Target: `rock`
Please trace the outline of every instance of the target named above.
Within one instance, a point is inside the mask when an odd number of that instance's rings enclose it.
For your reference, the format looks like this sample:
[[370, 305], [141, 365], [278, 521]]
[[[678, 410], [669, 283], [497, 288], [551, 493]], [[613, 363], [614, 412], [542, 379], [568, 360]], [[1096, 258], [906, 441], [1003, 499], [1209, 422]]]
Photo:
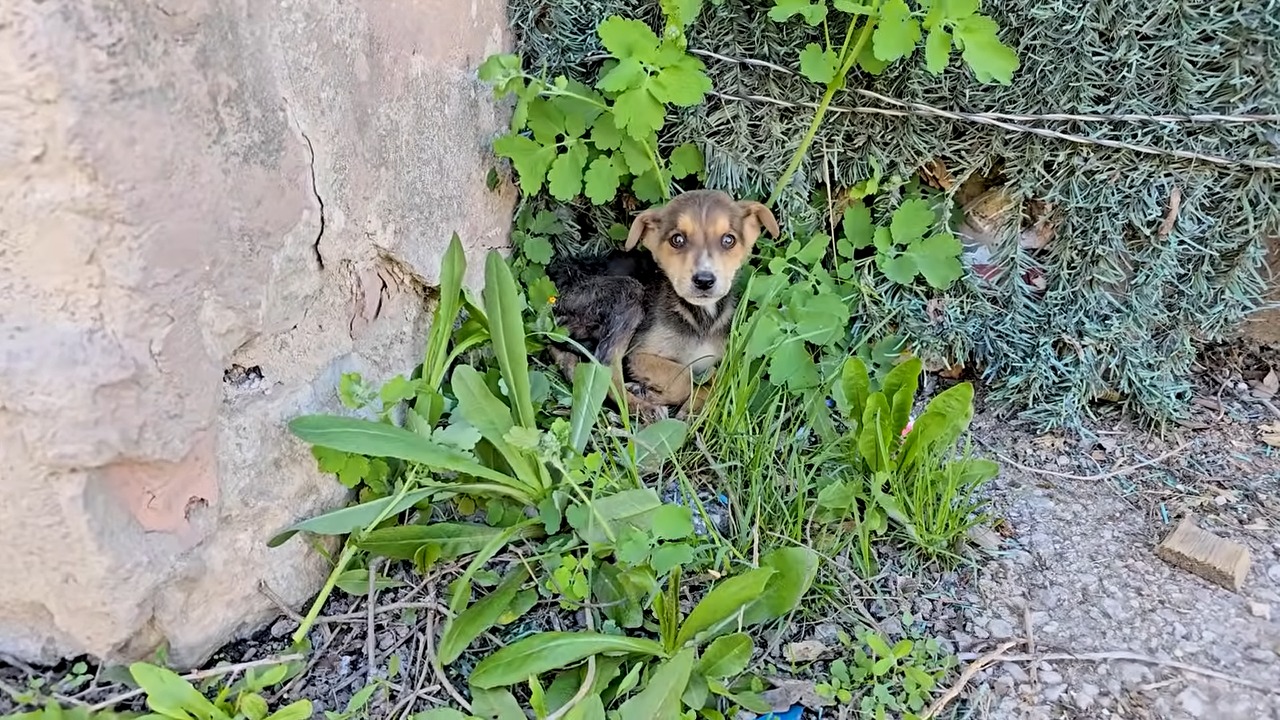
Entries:
[[842, 630], [841, 626], [835, 623], [828, 622], [817, 625], [814, 629], [813, 634], [815, 640], [829, 646], [835, 645], [839, 643], [839, 637]]
[[1042, 692], [1043, 699], [1046, 703], [1053, 704], [1057, 703], [1063, 695], [1068, 687], [1064, 684], [1057, 684], [1055, 685], [1046, 686]]
[[994, 689], [997, 694], [1003, 696], [1012, 695], [1014, 689], [1015, 683], [1013, 679], [1007, 676], [1001, 676], [994, 683]]
[[1126, 690], [1133, 690], [1154, 681], [1154, 676], [1150, 667], [1142, 663], [1126, 662], [1116, 662], [1113, 668], [1115, 675]]
[[1251, 615], [1267, 621], [1271, 621], [1271, 607], [1269, 604], [1251, 601], [1249, 601], [1248, 606]]
[[286, 617], [282, 617], [273, 624], [269, 632], [273, 638], [282, 638], [288, 636], [297, 627], [297, 623], [291, 619]]
[[1028, 674], [1018, 663], [1004, 663], [1001, 668], [1015, 683], [1026, 683], [1030, 679]]
[[1206, 711], [1209, 707], [1209, 700], [1196, 687], [1187, 687], [1177, 695], [1175, 701], [1182, 710], [1194, 718], [1204, 717]]
[[1266, 648], [1254, 648], [1247, 651], [1245, 655], [1252, 661], [1269, 665], [1277, 661], [1277, 652]]
[[[341, 411], [334, 392], [343, 371], [361, 371], [372, 383], [413, 370], [421, 355], [443, 251], [455, 230], [469, 252], [468, 281], [475, 287], [483, 276], [482, 250], [507, 245], [514, 189], [487, 190], [488, 142], [509, 123], [474, 71], [485, 56], [507, 46], [506, 6], [497, 0], [462, 3], [249, 3], [191, 0], [169, 6], [108, 0], [94, 3], [23, 3], [0, 19], [0, 96], [4, 96], [0, 201], [5, 217], [0, 235], [0, 494], [0, 576], [23, 581], [0, 583], [0, 653], [41, 664], [86, 654], [112, 664], [144, 659], [164, 643], [178, 668], [201, 664], [219, 645], [273, 621], [279, 611], [258, 588], [263, 581], [287, 604], [301, 609], [323, 584], [329, 565], [301, 536], [272, 549], [265, 542], [287, 526], [345, 502], [346, 489], [319, 472], [308, 448], [287, 432], [287, 421], [304, 413]], [[252, 388], [223, 379], [235, 367], [257, 369]]]
[[1062, 684], [1063, 680], [1061, 674], [1053, 670], [1040, 670], [1038, 673], [1038, 680], [1045, 686]]
[[1078, 710], [1085, 711], [1089, 710], [1096, 704], [1100, 689], [1095, 685], [1088, 683], [1083, 683], [1079, 691], [1072, 693], [1072, 703]]
[[986, 628], [990, 634], [991, 637], [997, 640], [1004, 640], [1014, 637], [1014, 630], [1012, 625], [1008, 621], [997, 618], [992, 620], [988, 623]]
[[830, 648], [822, 642], [813, 640], [789, 643], [784, 648], [784, 657], [791, 662], [801, 664], [810, 663], [823, 658], [830, 654]]
[[1267, 577], [1274, 583], [1280, 584], [1280, 563], [1269, 566], [1266, 572]]

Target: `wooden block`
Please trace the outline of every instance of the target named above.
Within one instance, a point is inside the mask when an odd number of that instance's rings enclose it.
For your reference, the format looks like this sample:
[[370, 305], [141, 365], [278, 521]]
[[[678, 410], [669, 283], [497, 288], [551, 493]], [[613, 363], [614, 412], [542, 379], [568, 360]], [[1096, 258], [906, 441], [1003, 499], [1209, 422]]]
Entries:
[[1182, 519], [1176, 527], [1155, 549], [1157, 556], [1173, 565], [1234, 591], [1239, 591], [1248, 572], [1251, 560], [1247, 548], [1237, 543], [1220, 537], [1197, 526], [1192, 516], [1188, 515]]

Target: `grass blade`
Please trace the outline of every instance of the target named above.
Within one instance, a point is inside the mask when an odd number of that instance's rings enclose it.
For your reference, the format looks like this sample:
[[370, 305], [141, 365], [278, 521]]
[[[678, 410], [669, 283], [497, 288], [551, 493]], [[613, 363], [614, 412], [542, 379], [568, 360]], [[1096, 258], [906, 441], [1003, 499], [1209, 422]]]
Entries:
[[450, 619], [443, 631], [438, 650], [438, 654], [441, 664], [447, 666], [456, 660], [475, 639], [495, 624], [501, 616], [511, 605], [521, 585], [527, 577], [527, 573], [523, 567], [517, 567], [509, 573], [493, 591]]
[[462, 301], [461, 295], [462, 283], [466, 267], [466, 258], [458, 235], [454, 233], [443, 256], [440, 270], [439, 299], [433, 316], [424, 358], [422, 376], [431, 390], [438, 389], [446, 370], [449, 343]]
[[400, 498], [386, 497], [348, 507], [341, 508], [297, 523], [274, 537], [268, 543], [268, 547], [276, 547], [282, 544], [295, 534], [303, 531], [321, 535], [343, 535], [362, 530], [379, 518], [388, 506], [392, 506], [387, 516], [395, 515], [428, 498], [437, 491], [433, 489], [422, 489], [407, 494]]
[[660, 644], [652, 640], [587, 632], [545, 632], [527, 637], [503, 648], [481, 661], [475, 668], [470, 678], [470, 685], [484, 689], [514, 685], [549, 671], [567, 667], [597, 654], [639, 654], [662, 657], [664, 653]]
[[581, 453], [585, 450], [586, 444], [609, 389], [612, 378], [610, 368], [595, 362], [580, 362], [575, 366], [572, 393], [572, 406], [570, 424], [570, 443], [575, 452]]

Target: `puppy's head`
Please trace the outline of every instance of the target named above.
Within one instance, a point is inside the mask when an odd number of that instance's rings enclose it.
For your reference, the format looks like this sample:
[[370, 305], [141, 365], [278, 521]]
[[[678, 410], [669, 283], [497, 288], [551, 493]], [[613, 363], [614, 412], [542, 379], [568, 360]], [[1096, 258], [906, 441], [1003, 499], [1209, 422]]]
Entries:
[[628, 251], [642, 243], [648, 248], [678, 294], [692, 305], [712, 306], [728, 293], [737, 273], [748, 257], [763, 227], [775, 238], [779, 236], [779, 227], [771, 211], [761, 203], [749, 201], [736, 202], [724, 192], [712, 190], [697, 190], [681, 194], [662, 207], [645, 211], [635, 218], [625, 246]]

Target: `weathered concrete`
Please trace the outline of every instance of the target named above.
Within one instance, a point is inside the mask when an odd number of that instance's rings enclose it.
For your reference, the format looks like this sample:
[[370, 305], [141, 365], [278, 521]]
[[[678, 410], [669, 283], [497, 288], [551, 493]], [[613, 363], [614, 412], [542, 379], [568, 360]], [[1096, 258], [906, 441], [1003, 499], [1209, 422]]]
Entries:
[[[139, 657], [166, 641], [177, 665], [198, 663], [220, 644], [269, 620], [275, 610], [257, 588], [262, 580], [295, 606], [312, 596], [328, 568], [299, 538], [270, 551], [264, 541], [287, 524], [339, 502], [342, 488], [317, 472], [306, 448], [288, 436], [283, 425], [296, 414], [334, 408], [338, 374], [356, 368], [375, 378], [410, 370], [420, 357], [430, 285], [436, 280], [442, 249], [456, 230], [469, 248], [474, 282], [483, 250], [506, 243], [513, 194], [487, 191], [488, 143], [506, 122], [473, 69], [507, 42], [501, 0], [0, 0], [0, 548], [0, 651], [37, 662], [85, 652], [113, 662]], [[262, 381], [243, 381], [236, 367], [261, 369]]]
[[1269, 290], [1264, 299], [1264, 308], [1251, 315], [1244, 324], [1242, 330], [1246, 337], [1260, 344], [1280, 348], [1280, 235], [1268, 238], [1268, 254], [1263, 272], [1269, 283]]

